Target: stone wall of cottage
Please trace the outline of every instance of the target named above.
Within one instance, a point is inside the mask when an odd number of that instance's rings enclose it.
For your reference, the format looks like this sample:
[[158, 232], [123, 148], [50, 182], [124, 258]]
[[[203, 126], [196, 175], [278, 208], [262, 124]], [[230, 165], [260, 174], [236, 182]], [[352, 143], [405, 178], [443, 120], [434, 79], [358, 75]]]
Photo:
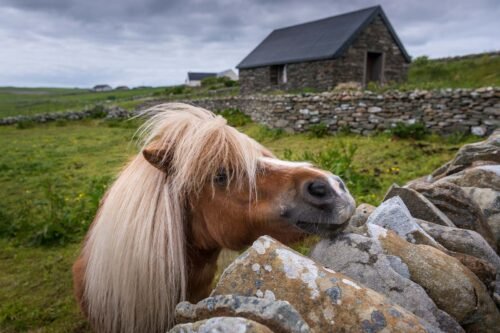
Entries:
[[310, 88], [320, 91], [330, 90], [339, 83], [353, 81], [363, 84], [365, 80], [366, 51], [383, 53], [383, 69], [382, 82], [400, 82], [406, 78], [408, 66], [403, 55], [379, 15], [374, 21], [367, 26], [340, 58], [291, 64], [287, 64], [287, 84], [271, 84], [269, 66], [249, 69], [240, 69], [240, 80], [241, 94], [250, 94], [275, 90], [298, 90], [306, 88]]
[[392, 128], [398, 123], [412, 124], [418, 122], [424, 123], [431, 131], [442, 134], [458, 131], [469, 131], [479, 135], [483, 135], [500, 126], [500, 87], [473, 89], [447, 89], [432, 91], [422, 91], [402, 92], [392, 91], [382, 94], [368, 92], [352, 92], [291, 95], [265, 95], [239, 96], [211, 99], [204, 99], [188, 102], [214, 111], [237, 107], [255, 121], [273, 128], [280, 128], [289, 132], [305, 132], [312, 125], [322, 123], [327, 125], [330, 132], [334, 133], [341, 130], [348, 130], [352, 132], [366, 135]]

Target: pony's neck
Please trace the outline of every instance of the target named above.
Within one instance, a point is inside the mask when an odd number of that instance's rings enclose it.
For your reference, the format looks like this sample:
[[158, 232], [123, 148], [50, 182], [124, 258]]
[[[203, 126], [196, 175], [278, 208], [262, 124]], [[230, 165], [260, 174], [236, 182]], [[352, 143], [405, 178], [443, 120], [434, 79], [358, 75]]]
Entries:
[[187, 298], [190, 302], [195, 303], [208, 296], [213, 286], [212, 284], [217, 270], [217, 260], [222, 250], [223, 246], [217, 240], [213, 238], [208, 226], [209, 224], [205, 217], [199, 209], [191, 209], [186, 212], [187, 226], [185, 230], [186, 242], [187, 267], [188, 271]]
[[191, 303], [195, 303], [207, 297], [212, 289], [212, 285], [217, 269], [217, 260], [222, 248], [206, 249], [202, 249], [188, 245], [187, 252], [188, 277], [187, 294], [187, 298]]

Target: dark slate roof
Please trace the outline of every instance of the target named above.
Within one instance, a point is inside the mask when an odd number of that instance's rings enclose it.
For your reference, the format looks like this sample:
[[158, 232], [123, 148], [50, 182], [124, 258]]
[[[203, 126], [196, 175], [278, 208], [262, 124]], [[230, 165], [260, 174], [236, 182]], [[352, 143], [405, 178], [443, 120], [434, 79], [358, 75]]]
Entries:
[[407, 61], [409, 62], [410, 58], [382, 9], [380, 5], [344, 14], [275, 30], [245, 58], [238, 64], [237, 68], [248, 68], [278, 64], [294, 63], [299, 62], [335, 58], [341, 56], [362, 30], [379, 14], [382, 18]]
[[200, 81], [206, 78], [211, 77], [216, 77], [217, 73], [196, 72], [188, 72], [188, 79], [191, 81]]

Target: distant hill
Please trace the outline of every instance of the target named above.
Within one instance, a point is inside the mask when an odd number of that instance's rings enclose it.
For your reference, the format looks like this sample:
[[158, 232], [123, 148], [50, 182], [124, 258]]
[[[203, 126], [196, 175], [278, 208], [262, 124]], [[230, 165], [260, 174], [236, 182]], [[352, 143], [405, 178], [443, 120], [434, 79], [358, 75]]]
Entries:
[[20, 115], [27, 115], [39, 113], [64, 111], [72, 109], [79, 110], [86, 106], [92, 106], [97, 103], [110, 102], [122, 102], [133, 101], [137, 99], [152, 96], [156, 93], [163, 92], [166, 87], [154, 88], [145, 88], [126, 90], [116, 90], [105, 92], [94, 92], [87, 89], [57, 88], [29, 88], [7, 87], [0, 87], [0, 118], [9, 116]]
[[410, 66], [407, 83], [402, 85], [405, 88], [419, 88], [423, 89], [442, 88], [476, 88], [486, 86], [500, 86], [500, 51], [487, 53], [436, 59], [430, 59], [424, 56], [414, 59]]

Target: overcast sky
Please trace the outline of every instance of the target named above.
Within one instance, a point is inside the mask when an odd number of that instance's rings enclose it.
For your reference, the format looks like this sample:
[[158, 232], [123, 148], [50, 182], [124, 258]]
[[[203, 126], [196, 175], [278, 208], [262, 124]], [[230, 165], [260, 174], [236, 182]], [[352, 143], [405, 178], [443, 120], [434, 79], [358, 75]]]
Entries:
[[293, 0], [259, 0], [255, 1], [227, 0], [204, 1], [200, 0], [0, 0], [0, 86], [46, 86], [87, 87], [102, 83], [133, 86], [142, 85], [165, 86], [184, 82], [187, 71], [219, 71], [234, 67], [263, 39], [274, 29], [380, 4], [384, 10], [410, 55], [414, 57], [422, 55], [437, 57], [500, 50], [500, 0], [494, 0]]

